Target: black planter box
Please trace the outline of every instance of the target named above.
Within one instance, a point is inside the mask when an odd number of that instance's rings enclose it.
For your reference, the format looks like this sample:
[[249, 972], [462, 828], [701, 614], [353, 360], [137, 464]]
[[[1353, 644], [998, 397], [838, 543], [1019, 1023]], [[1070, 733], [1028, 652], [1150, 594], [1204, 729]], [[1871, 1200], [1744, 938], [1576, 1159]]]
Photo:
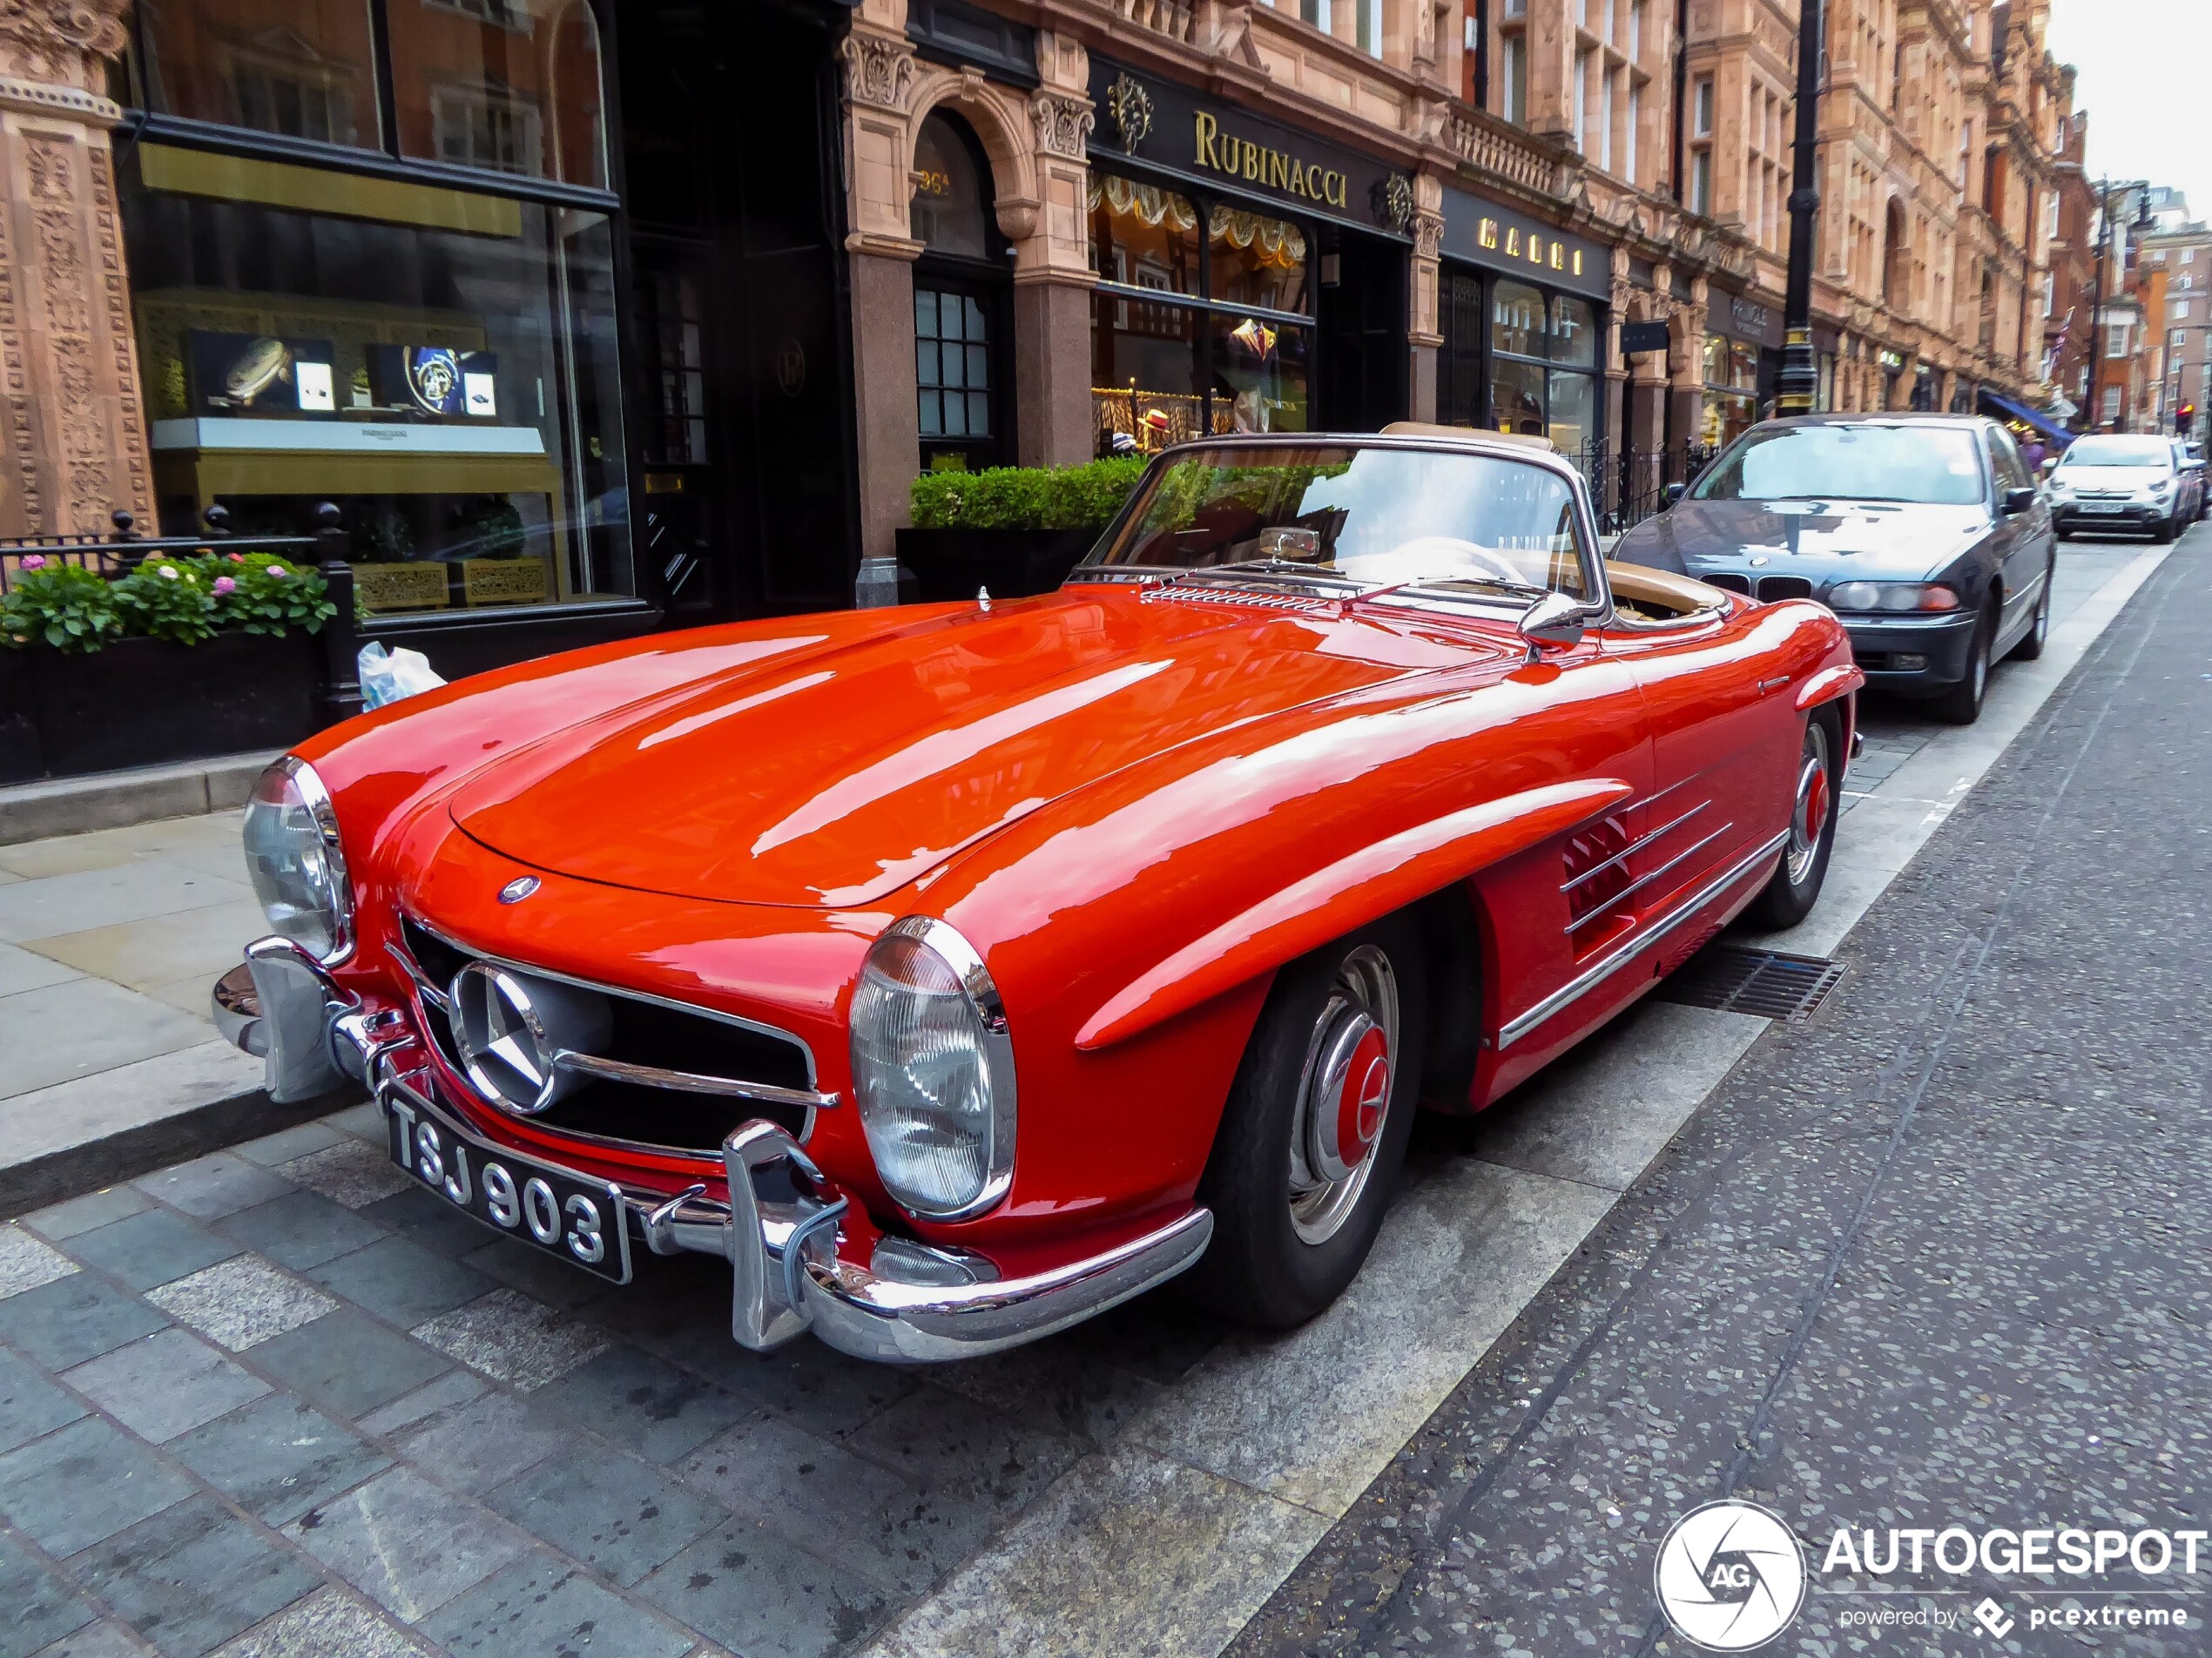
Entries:
[[35, 779], [45, 775], [37, 725], [30, 651], [0, 645], [0, 785]]
[[[11, 711], [28, 705], [35, 731], [37, 768], [14, 775], [64, 777], [293, 745], [318, 729], [323, 649], [321, 637], [293, 630], [280, 638], [226, 631], [193, 647], [142, 638], [112, 641], [97, 653], [66, 654], [42, 647], [0, 651], [0, 779], [17, 756]], [[18, 669], [25, 684], [10, 677]]]
[[915, 577], [917, 597], [923, 603], [973, 600], [979, 588], [987, 588], [995, 597], [1015, 597], [1049, 592], [1057, 588], [1071, 569], [1098, 540], [1099, 530], [907, 529], [896, 532], [898, 562]]

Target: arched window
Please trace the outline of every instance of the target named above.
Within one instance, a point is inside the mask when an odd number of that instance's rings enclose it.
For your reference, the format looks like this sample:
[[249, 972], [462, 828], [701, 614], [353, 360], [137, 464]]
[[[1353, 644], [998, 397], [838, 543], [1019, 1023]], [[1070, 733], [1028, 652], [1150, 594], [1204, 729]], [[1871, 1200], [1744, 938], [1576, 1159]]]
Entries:
[[972, 141], [946, 113], [936, 112], [925, 118], [917, 138], [914, 165], [915, 184], [911, 212], [911, 233], [929, 253], [978, 259], [988, 257], [990, 237], [988, 217], [990, 196], [987, 178]]

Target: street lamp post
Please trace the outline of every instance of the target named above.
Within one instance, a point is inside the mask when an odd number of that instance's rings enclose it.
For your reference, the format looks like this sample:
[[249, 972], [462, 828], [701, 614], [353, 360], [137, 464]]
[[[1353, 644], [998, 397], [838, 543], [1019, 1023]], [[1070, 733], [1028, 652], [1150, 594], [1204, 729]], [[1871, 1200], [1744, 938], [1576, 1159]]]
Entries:
[[1824, 0], [1801, 0], [1792, 164], [1792, 191], [1788, 201], [1791, 231], [1784, 311], [1786, 341], [1777, 386], [1777, 411], [1784, 415], [1811, 413], [1817, 399], [1818, 375], [1812, 339], [1811, 317], [1814, 220], [1819, 204], [1815, 155], [1823, 35]]

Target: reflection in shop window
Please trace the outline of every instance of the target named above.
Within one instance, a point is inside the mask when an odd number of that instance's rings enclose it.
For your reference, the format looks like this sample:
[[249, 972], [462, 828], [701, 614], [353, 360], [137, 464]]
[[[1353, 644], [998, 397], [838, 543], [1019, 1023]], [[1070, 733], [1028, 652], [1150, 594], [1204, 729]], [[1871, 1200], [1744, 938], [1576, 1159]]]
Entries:
[[1307, 309], [1306, 281], [1307, 245], [1304, 233], [1292, 223], [1217, 204], [1211, 212], [1211, 297], [1235, 304], [1301, 313]]
[[370, 13], [366, 0], [146, 0], [140, 5], [137, 75], [146, 106], [160, 112], [321, 142], [375, 149], [380, 143]]
[[207, 506], [224, 504], [239, 531], [297, 534], [325, 499], [341, 507], [364, 602], [379, 613], [605, 600], [633, 591], [617, 360], [611, 226], [604, 214], [141, 142], [119, 171], [162, 529], [188, 534]]
[[598, 25], [586, 0], [383, 0], [388, 9], [399, 153], [594, 187], [606, 187]]
[[914, 190], [910, 213], [911, 235], [932, 253], [981, 259], [989, 254], [983, 182], [972, 152], [945, 115], [934, 112], [924, 120], [917, 138], [914, 178]]
[[1521, 356], [1540, 357], [1544, 355], [1545, 311], [1543, 296], [1534, 288], [1508, 281], [1495, 283], [1492, 304], [1492, 350]]
[[1303, 432], [1309, 429], [1308, 331], [1255, 317], [1216, 313], [1211, 318], [1213, 392], [1211, 429], [1217, 435], [1237, 433]]

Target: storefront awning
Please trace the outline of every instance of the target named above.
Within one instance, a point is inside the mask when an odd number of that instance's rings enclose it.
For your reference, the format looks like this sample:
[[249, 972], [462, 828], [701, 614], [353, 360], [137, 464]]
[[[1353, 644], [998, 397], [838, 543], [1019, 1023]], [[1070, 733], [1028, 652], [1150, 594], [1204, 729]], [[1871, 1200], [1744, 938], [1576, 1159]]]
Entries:
[[2070, 445], [2075, 435], [2054, 421], [2049, 416], [1983, 388], [1979, 393], [1980, 401], [1985, 406], [2003, 416], [2026, 423], [2061, 449]]

